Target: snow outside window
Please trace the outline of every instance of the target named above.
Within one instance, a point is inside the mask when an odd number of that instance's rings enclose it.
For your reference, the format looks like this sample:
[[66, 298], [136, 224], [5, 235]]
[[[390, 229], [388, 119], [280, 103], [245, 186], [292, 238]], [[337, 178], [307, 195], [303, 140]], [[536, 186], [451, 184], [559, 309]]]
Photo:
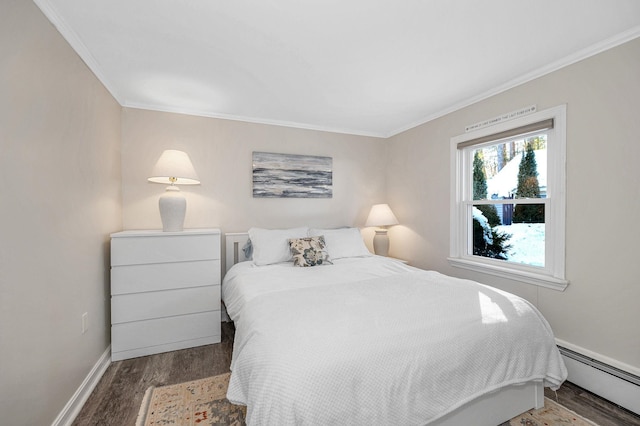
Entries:
[[561, 106], [451, 138], [452, 171], [451, 218], [451, 251], [449, 259], [452, 265], [560, 290], [566, 288], [564, 267], [565, 223], [565, 138], [566, 106]]

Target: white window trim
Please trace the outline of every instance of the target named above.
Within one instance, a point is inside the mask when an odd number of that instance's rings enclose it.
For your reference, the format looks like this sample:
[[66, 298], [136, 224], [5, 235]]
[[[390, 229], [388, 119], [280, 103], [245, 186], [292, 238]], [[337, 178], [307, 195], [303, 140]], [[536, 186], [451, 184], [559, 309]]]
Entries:
[[[450, 148], [451, 152], [450, 203], [451, 222], [450, 227], [450, 253], [449, 262], [453, 266], [562, 291], [567, 287], [568, 282], [565, 278], [565, 227], [566, 205], [566, 104], [555, 107], [516, 119], [451, 138]], [[463, 158], [462, 151], [457, 147], [460, 143], [544, 120], [554, 118], [553, 137], [552, 143], [548, 144], [548, 187], [552, 189], [553, 205], [549, 213], [547, 224], [545, 258], [545, 268], [532, 267], [494, 259], [484, 258], [467, 254], [469, 228], [466, 215], [462, 209], [466, 185], [462, 178], [462, 168], [467, 166]]]

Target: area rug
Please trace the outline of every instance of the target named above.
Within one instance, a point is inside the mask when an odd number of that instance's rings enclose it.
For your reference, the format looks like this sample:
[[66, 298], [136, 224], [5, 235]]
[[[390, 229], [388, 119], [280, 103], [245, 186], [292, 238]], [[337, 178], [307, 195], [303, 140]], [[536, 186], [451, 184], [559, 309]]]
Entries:
[[555, 425], [562, 426], [566, 425], [577, 426], [597, 426], [597, 424], [581, 416], [550, 399], [545, 397], [545, 406], [540, 409], [532, 409], [512, 419], [504, 425], [517, 426], [548, 426]]
[[229, 383], [230, 373], [178, 384], [160, 387], [151, 387], [146, 391], [135, 426], [177, 425], [182, 426], [221, 425], [240, 426], [245, 425], [246, 407], [232, 404], [226, 399], [226, 391]]
[[[226, 391], [229, 383], [230, 373], [178, 384], [160, 387], [150, 387], [145, 394], [135, 426], [153, 426], [166, 425], [189, 426], [216, 425], [245, 426], [246, 407], [232, 404], [226, 398]], [[545, 398], [545, 406], [540, 409], [532, 409], [499, 426], [563, 426], [567, 425], [576, 426], [598, 426], [588, 420], [548, 398]]]

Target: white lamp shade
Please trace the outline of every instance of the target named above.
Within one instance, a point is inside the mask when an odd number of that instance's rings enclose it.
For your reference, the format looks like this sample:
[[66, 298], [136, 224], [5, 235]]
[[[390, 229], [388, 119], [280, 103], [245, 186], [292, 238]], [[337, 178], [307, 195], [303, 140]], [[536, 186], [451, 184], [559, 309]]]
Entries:
[[183, 185], [191, 185], [200, 184], [199, 179], [187, 153], [176, 150], [165, 150], [161, 155], [154, 167], [148, 181], [156, 183]]
[[365, 226], [369, 227], [374, 226], [387, 226], [400, 224], [390, 208], [388, 204], [377, 204], [372, 206], [371, 210], [367, 219]]

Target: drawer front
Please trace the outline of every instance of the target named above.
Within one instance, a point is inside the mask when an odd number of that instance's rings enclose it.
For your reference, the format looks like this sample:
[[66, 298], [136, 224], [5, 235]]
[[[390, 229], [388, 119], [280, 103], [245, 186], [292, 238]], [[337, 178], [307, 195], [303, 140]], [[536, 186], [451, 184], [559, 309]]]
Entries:
[[172, 234], [164, 236], [136, 236], [111, 238], [111, 266], [176, 262], [220, 259], [220, 234]]
[[220, 311], [187, 315], [112, 325], [112, 352], [118, 352], [141, 348], [150, 347], [212, 336], [220, 337]]
[[166, 317], [209, 311], [220, 311], [220, 285], [182, 289], [121, 295], [113, 295], [111, 301], [111, 318], [112, 324]]
[[130, 265], [115, 266], [111, 268], [111, 295], [183, 288], [220, 284], [220, 260], [206, 260], [208, 261], [185, 262], [158, 264]]

